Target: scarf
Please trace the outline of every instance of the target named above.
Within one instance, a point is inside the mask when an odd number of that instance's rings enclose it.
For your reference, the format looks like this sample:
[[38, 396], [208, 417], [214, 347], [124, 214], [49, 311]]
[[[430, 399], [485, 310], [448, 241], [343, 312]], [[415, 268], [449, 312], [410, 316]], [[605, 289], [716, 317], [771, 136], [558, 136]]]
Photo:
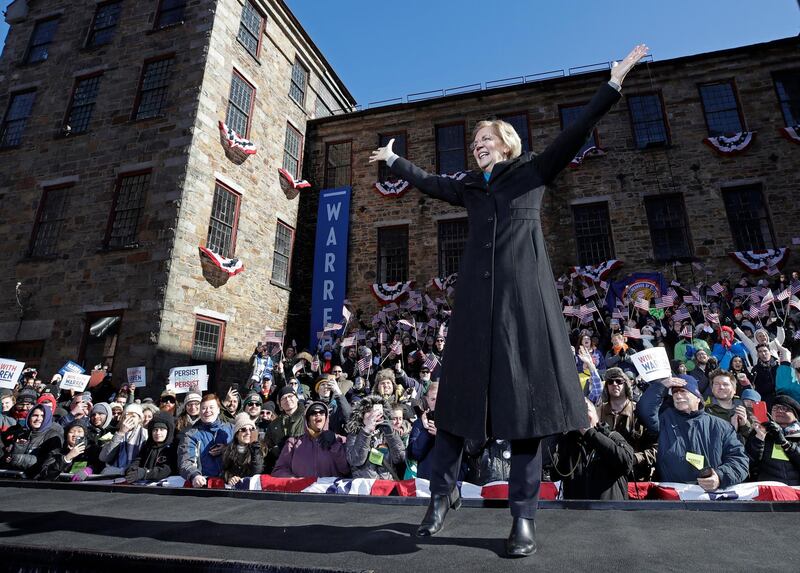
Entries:
[[800, 422], [796, 421], [782, 429], [782, 433], [788, 438], [789, 437], [795, 438], [800, 436]]

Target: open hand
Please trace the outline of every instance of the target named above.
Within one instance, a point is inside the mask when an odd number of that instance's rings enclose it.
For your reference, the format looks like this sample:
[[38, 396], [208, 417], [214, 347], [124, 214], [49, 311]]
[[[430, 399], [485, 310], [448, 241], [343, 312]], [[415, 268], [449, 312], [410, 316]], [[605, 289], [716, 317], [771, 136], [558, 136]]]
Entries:
[[720, 480], [718, 475], [715, 470], [711, 469], [712, 473], [710, 477], [704, 478], [697, 478], [698, 485], [706, 491], [712, 491], [718, 489], [720, 484]]
[[659, 381], [663, 386], [667, 388], [682, 387], [686, 385], [686, 381], [680, 378], [674, 377], [671, 377], [660, 380]]
[[389, 140], [386, 146], [378, 148], [377, 150], [373, 151], [369, 158], [369, 162], [372, 163], [378, 161], [386, 161], [393, 153], [392, 147], [395, 140], [394, 138]]
[[620, 62], [611, 70], [611, 80], [622, 86], [624, 79], [628, 73], [641, 59], [647, 55], [649, 49], [645, 44], [641, 44], [634, 47], [632, 51]]

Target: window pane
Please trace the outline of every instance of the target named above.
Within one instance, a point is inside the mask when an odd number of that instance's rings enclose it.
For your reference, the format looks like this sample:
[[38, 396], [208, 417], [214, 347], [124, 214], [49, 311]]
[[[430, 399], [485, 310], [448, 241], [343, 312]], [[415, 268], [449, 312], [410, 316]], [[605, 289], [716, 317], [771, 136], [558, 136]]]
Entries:
[[156, 28], [162, 28], [183, 21], [186, 0], [161, 0], [159, 11], [156, 21]]
[[596, 203], [573, 206], [573, 215], [574, 219], [578, 265], [595, 265], [615, 257], [612, 243], [608, 206], [606, 202]]
[[285, 142], [283, 168], [287, 170], [295, 179], [299, 178], [299, 162], [301, 149], [302, 137], [298, 131], [294, 129], [291, 125], [287, 125], [287, 129]]
[[524, 114], [519, 114], [517, 115], [512, 115], [500, 116], [500, 119], [512, 125], [519, 136], [521, 140], [523, 153], [527, 152], [531, 150], [530, 143], [530, 139], [528, 125], [528, 117]]
[[771, 226], [771, 222], [764, 203], [763, 193], [760, 185], [754, 185], [723, 190], [723, 198], [736, 249], [740, 251], [755, 250], [775, 247], [775, 242]]
[[743, 131], [737, 103], [732, 84], [727, 82], [726, 83], [710, 84], [699, 86], [710, 137], [714, 137], [722, 135], [729, 135]]
[[654, 258], [658, 261], [672, 261], [691, 257], [691, 251], [688, 227], [682, 195], [666, 195], [645, 198], [645, 202], [654, 254]]
[[221, 325], [200, 320], [197, 320], [195, 328], [194, 341], [192, 351], [192, 360], [215, 362], [217, 361], [221, 330]]
[[439, 276], [444, 278], [454, 273], [458, 272], [461, 258], [463, 252], [465, 247], [468, 234], [468, 222], [465, 218], [464, 220], [440, 221], [438, 225], [439, 267]]
[[[561, 122], [563, 130], [579, 118], [585, 106], [583, 105], [560, 107]], [[596, 137], [596, 128], [590, 134], [582, 147], [576, 156], [581, 154], [589, 148], [597, 146]]]
[[74, 91], [71, 110], [70, 111], [67, 125], [71, 128], [71, 133], [80, 133], [84, 132], [88, 129], [92, 113], [99, 89], [99, 85], [101, 76], [94, 77], [78, 80]]
[[407, 280], [408, 272], [408, 226], [398, 227], [378, 228], [378, 283], [402, 282]]
[[[88, 369], [98, 364], [107, 365], [110, 371], [113, 367], [114, 359], [121, 323], [120, 315], [103, 316], [93, 315], [86, 317], [85, 346], [83, 365]], [[92, 327], [106, 321], [107, 327], [96, 329]]]
[[254, 97], [255, 90], [240, 77], [234, 73], [232, 79], [226, 120], [226, 124], [237, 132], [240, 136], [245, 137], [249, 136], [248, 123]]
[[278, 221], [276, 231], [275, 246], [273, 263], [272, 280], [284, 285], [289, 285], [289, 266], [293, 237], [293, 230], [289, 227]]
[[111, 228], [108, 244], [111, 247], [122, 247], [135, 244], [137, 236], [138, 224], [144, 203], [145, 192], [149, 184], [150, 173], [142, 174], [123, 177], [120, 182]]
[[293, 100], [302, 105], [304, 104], [306, 87], [308, 82], [308, 70], [297, 60], [295, 60], [292, 70], [291, 83], [289, 95]]
[[[393, 151], [399, 156], [407, 158], [407, 141], [405, 133], [399, 133], [395, 134], [388, 134], [380, 135], [378, 146], [381, 147], [386, 146], [391, 139], [395, 139], [393, 146]], [[385, 162], [379, 162], [378, 181], [384, 182], [385, 181], [396, 181], [398, 178], [392, 174]]]
[[35, 27], [31, 39], [27, 62], [32, 63], [46, 60], [49, 55], [49, 46], [52, 42], [59, 22], [57, 18], [38, 22]]
[[465, 156], [464, 125], [458, 125], [436, 127], [437, 163], [439, 174], [452, 174], [465, 170]]
[[62, 188], [48, 189], [44, 191], [43, 203], [41, 207], [35, 228], [31, 251], [32, 257], [56, 255], [58, 240], [65, 216], [67, 198], [70, 188], [64, 187]]
[[91, 34], [87, 43], [88, 47], [94, 47], [106, 44], [111, 42], [113, 38], [114, 32], [118, 23], [121, 10], [121, 2], [114, 2], [98, 6]]
[[243, 7], [238, 36], [239, 41], [244, 45], [248, 52], [255, 57], [257, 57], [263, 21], [263, 18], [257, 9], [253, 6], [251, 1], [248, 0]]
[[347, 142], [329, 144], [326, 146], [325, 189], [351, 185], [351, 142]]
[[11, 98], [2, 129], [2, 133], [0, 137], [0, 147], [9, 147], [19, 145], [26, 126], [27, 120], [30, 116], [35, 99], [36, 91], [22, 93], [13, 95]]
[[238, 196], [221, 186], [216, 185], [207, 241], [207, 248], [224, 257], [229, 258], [233, 256], [233, 237], [238, 200]]
[[660, 97], [655, 94], [637, 96], [628, 96], [627, 101], [630, 109], [637, 149], [642, 149], [654, 146], [663, 145], [668, 142], [667, 133]]
[[170, 73], [173, 58], [163, 59], [146, 64], [143, 76], [138, 109], [135, 118], [140, 119], [151, 118], [161, 115], [166, 103]]
[[784, 119], [785, 125], [791, 127], [796, 126], [800, 124], [800, 71], [779, 72], [774, 75], [775, 84]]

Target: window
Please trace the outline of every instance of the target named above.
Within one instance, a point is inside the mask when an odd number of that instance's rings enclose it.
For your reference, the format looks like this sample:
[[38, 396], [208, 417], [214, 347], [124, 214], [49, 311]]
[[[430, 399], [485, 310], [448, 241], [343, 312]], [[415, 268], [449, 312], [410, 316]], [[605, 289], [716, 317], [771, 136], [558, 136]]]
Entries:
[[170, 71], [174, 57], [168, 57], [145, 63], [140, 84], [134, 116], [136, 120], [156, 117], [162, 115], [167, 99]]
[[662, 262], [680, 261], [684, 262], [692, 256], [689, 231], [682, 194], [671, 194], [648, 197], [644, 199], [653, 248], [654, 260]]
[[708, 130], [710, 137], [714, 137], [742, 132], [744, 127], [732, 81], [719, 82], [699, 85], [700, 94]]
[[322, 98], [318, 97], [316, 100], [315, 105], [314, 118], [327, 117], [333, 115], [331, 110]]
[[351, 185], [351, 140], [346, 142], [330, 143], [326, 144], [325, 183], [325, 188], [327, 189]]
[[773, 73], [773, 78], [784, 119], [785, 125], [789, 127], [800, 125], [800, 70], [793, 70]]
[[225, 333], [225, 322], [223, 321], [201, 316], [196, 316], [191, 361], [191, 365], [206, 365], [209, 379], [209, 388], [213, 387], [217, 377], [219, 365], [222, 359]]
[[34, 90], [11, 95], [9, 104], [0, 133], [0, 147], [3, 148], [16, 146], [20, 144], [29, 116], [30, 117], [36, 94]]
[[723, 189], [722, 194], [730, 227], [737, 251], [757, 250], [769, 248], [775, 248], [775, 241], [770, 218], [765, 205], [762, 189], [760, 184]]
[[272, 280], [282, 285], [288, 286], [290, 274], [290, 264], [294, 233], [294, 229], [278, 220], [276, 230], [274, 256], [273, 261]]
[[234, 70], [232, 79], [226, 118], [226, 124], [242, 137], [249, 137], [250, 118], [254, 104], [255, 94], [255, 88], [247, 82]]
[[214, 197], [206, 245], [207, 248], [223, 257], [232, 258], [235, 250], [235, 242], [239, 211], [240, 196], [217, 181]]
[[667, 145], [669, 140], [665, 117], [659, 93], [628, 96], [627, 100], [636, 147], [642, 149]]
[[60, 20], [57, 17], [37, 22], [33, 31], [28, 49], [26, 61], [28, 64], [47, 60], [49, 55], [49, 47], [53, 40]]
[[[399, 132], [401, 133], [385, 134], [379, 135], [378, 147], [386, 146], [391, 139], [394, 139], [393, 150], [400, 157], [408, 158], [407, 151], [407, 137], [405, 132]], [[394, 182], [398, 179], [390, 170], [385, 162], [379, 162], [378, 169], [378, 181], [382, 182], [386, 181], [390, 181]]]
[[69, 126], [69, 133], [74, 134], [83, 133], [87, 131], [90, 123], [93, 110], [99, 90], [101, 75], [96, 75], [91, 77], [77, 79], [72, 95], [70, 107], [67, 116], [66, 126]]
[[87, 370], [98, 364], [107, 366], [110, 371], [113, 366], [122, 318], [122, 310], [103, 313], [90, 313], [86, 315], [84, 332], [79, 360]]
[[408, 272], [408, 226], [398, 226], [396, 227], [383, 227], [378, 229], [378, 283], [402, 282], [407, 280]]
[[119, 248], [136, 245], [138, 226], [144, 204], [145, 195], [149, 186], [150, 172], [121, 175], [118, 179], [105, 242], [106, 248]]
[[35, 223], [31, 242], [30, 253], [31, 257], [43, 257], [55, 255], [61, 230], [65, 219], [65, 214], [68, 196], [71, 186], [61, 186], [59, 187], [45, 188]]
[[87, 47], [96, 47], [110, 43], [113, 39], [114, 33], [119, 20], [122, 5], [121, 1], [113, 1], [98, 5], [87, 42]]
[[[576, 121], [580, 116], [585, 106], [584, 104], [577, 105], [561, 106], [560, 105], [559, 110], [561, 121], [561, 128], [564, 129]], [[582, 147], [576, 156], [581, 154], [591, 147], [599, 147], [598, 142], [597, 129], [593, 129]]]
[[441, 174], [454, 174], [460, 171], [464, 171], [466, 167], [465, 132], [463, 122], [459, 124], [436, 126], [436, 150], [437, 172]]
[[0, 356], [9, 358], [25, 363], [26, 368], [39, 368], [41, 365], [41, 360], [44, 352], [45, 340], [31, 340], [28, 341], [0, 342]]
[[572, 206], [576, 241], [576, 249], [578, 266], [595, 265], [615, 257], [611, 234], [611, 229], [608, 206], [608, 202], [599, 202]]
[[155, 28], [158, 29], [182, 22], [184, 17], [184, 13], [186, 5], [186, 0], [160, 0], [155, 19]]
[[260, 41], [263, 34], [265, 19], [253, 4], [252, 0], [247, 0], [244, 4], [237, 37], [239, 41], [253, 57], [258, 57], [260, 50]]
[[304, 105], [306, 88], [308, 83], [309, 71], [300, 61], [296, 59], [292, 69], [290, 90], [289, 94], [292, 99], [300, 105]]
[[302, 146], [302, 136], [298, 130], [294, 128], [291, 124], [287, 124], [287, 128], [285, 142], [284, 151], [283, 168], [287, 170], [297, 180], [300, 175], [300, 162]]
[[531, 149], [529, 130], [528, 117], [526, 113], [514, 114], [499, 116], [500, 119], [512, 125], [521, 139], [523, 153], [530, 151]]
[[458, 272], [462, 253], [465, 247], [468, 233], [468, 223], [467, 219], [459, 219], [455, 220], [447, 220], [439, 221], [438, 226], [438, 262], [439, 276], [444, 278], [454, 273]]

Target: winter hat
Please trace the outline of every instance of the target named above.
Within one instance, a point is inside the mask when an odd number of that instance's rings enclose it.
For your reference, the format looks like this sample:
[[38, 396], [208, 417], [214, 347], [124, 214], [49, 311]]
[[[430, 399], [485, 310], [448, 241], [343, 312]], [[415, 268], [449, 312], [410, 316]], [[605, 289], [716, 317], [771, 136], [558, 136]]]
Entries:
[[134, 413], [139, 415], [141, 421], [143, 418], [143, 411], [142, 406], [136, 403], [131, 403], [124, 407], [123, 415], [126, 415], [130, 413]]
[[604, 378], [605, 380], [622, 378], [627, 380], [629, 378], [626, 374], [621, 368], [617, 367], [611, 367], [606, 370]]
[[695, 395], [698, 399], [703, 400], [703, 396], [699, 390], [697, 378], [687, 374], [682, 374], [677, 376], [679, 378], [685, 381], [686, 385], [682, 387], [684, 389]]
[[269, 411], [273, 413], [277, 413], [275, 404], [271, 401], [269, 401], [264, 404], [261, 411]]
[[28, 387], [24, 388], [18, 393], [16, 401], [18, 403], [29, 403], [36, 404], [38, 397], [38, 395], [35, 389]]
[[772, 405], [779, 404], [785, 406], [793, 410], [796, 417], [800, 418], [800, 404], [794, 399], [786, 394], [780, 393], [776, 395]]
[[323, 403], [319, 401], [314, 401], [306, 408], [305, 413], [305, 419], [307, 420], [311, 415], [315, 413], [320, 412], [324, 413], [326, 419], [329, 415], [329, 411], [327, 406]]
[[761, 398], [760, 394], [755, 390], [751, 388], [747, 388], [742, 391], [740, 398], [743, 400], [751, 400], [755, 402], [760, 402]]
[[333, 355], [332, 354], [331, 352], [324, 352], [323, 356], [324, 360], [331, 360]]
[[91, 411], [92, 413], [97, 412], [101, 412], [105, 414], [106, 418], [101, 427], [102, 429], [106, 429], [110, 424], [112, 420], [112, 412], [111, 405], [105, 402], [101, 402], [94, 405]]
[[263, 403], [263, 399], [259, 393], [253, 391], [253, 392], [248, 393], [244, 401], [242, 402], [245, 404], [249, 402], [251, 402], [261, 404]]
[[142, 411], [148, 410], [149, 411], [154, 415], [161, 410], [154, 404], [150, 403], [147, 404], [141, 404]]
[[57, 407], [56, 399], [53, 395], [49, 394], [43, 394], [37, 399], [37, 404], [41, 404], [45, 403], [52, 409], [50, 410], [54, 412]]
[[277, 398], [278, 402], [285, 396], [289, 394], [297, 395], [290, 385], [286, 385], [279, 390], [277, 394]]
[[183, 403], [185, 405], [189, 403], [194, 401], [198, 402], [198, 403], [202, 401], [202, 397], [200, 393], [195, 392], [192, 392], [188, 393]]
[[255, 425], [248, 414], [244, 413], [238, 413], [234, 420], [234, 434], [238, 433], [240, 429], [248, 426], [254, 428], [255, 428]]

